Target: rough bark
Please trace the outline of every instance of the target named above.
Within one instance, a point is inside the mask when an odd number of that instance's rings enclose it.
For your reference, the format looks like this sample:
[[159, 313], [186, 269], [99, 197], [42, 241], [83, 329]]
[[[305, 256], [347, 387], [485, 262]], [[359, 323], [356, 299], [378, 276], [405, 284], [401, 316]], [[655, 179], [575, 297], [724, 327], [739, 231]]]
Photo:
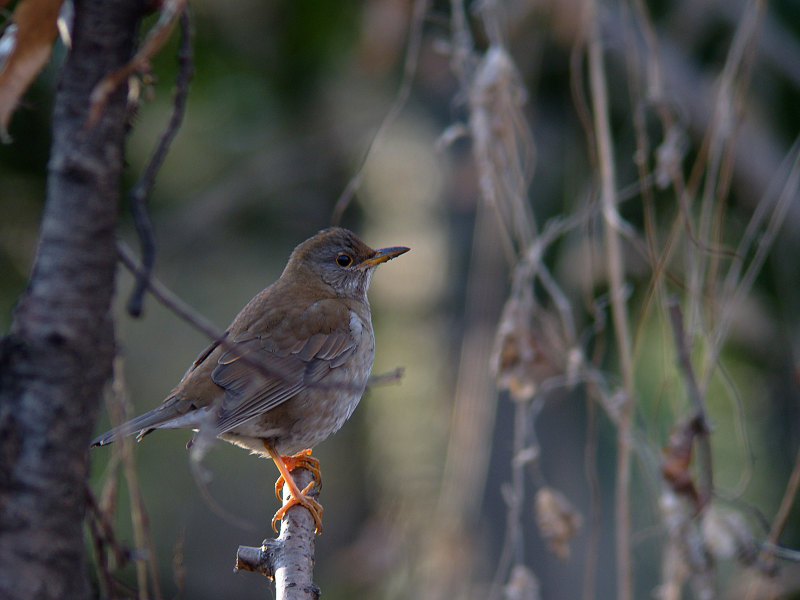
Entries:
[[37, 253], [28, 287], [19, 301], [10, 333], [0, 341], [0, 597], [10, 600], [89, 598], [90, 589], [85, 567], [82, 522], [85, 509], [88, 445], [104, 385], [110, 379], [115, 343], [110, 311], [116, 261], [114, 234], [125, 129], [126, 86], [114, 92], [99, 122], [89, 130], [85, 126], [90, 94], [99, 79], [127, 62], [134, 48], [142, 4], [141, 0], [76, 0], [72, 49], [63, 68], [56, 95], [46, 203], [43, 214]]

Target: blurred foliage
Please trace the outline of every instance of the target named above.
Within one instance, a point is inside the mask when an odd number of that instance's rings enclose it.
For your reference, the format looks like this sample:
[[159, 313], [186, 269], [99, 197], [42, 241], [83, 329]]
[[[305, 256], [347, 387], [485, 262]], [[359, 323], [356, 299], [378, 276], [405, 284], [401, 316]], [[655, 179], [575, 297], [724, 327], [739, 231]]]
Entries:
[[[463, 539], [434, 527], [439, 490], [460, 363], [466, 359], [461, 343], [477, 328], [492, 336], [506, 295], [510, 266], [501, 252], [500, 236], [480, 213], [478, 184], [468, 142], [457, 141], [445, 152], [435, 152], [435, 141], [447, 127], [469, 115], [448, 61], [449, 3], [433, 2], [424, 24], [424, 37], [410, 101], [370, 158], [363, 185], [344, 220], [374, 245], [411, 245], [405, 267], [377, 275], [371, 294], [377, 338], [376, 373], [406, 366], [402, 384], [372, 389], [347, 427], [317, 450], [325, 471], [326, 530], [317, 542], [317, 580], [326, 598], [422, 598], [421, 584], [450, 573], [428, 573], [437, 550], [445, 553], [453, 570], [475, 585], [471, 597], [485, 597], [503, 542], [505, 507], [501, 485], [510, 478], [512, 409], [504, 396], [498, 404], [478, 518], [462, 526]], [[157, 275], [222, 328], [247, 300], [277, 277], [293, 245], [327, 224], [336, 199], [360, 165], [373, 135], [397, 94], [412, 6], [403, 0], [267, 2], [210, 0], [193, 4], [195, 70], [185, 120], [159, 176], [149, 205], [159, 245]], [[715, 431], [712, 439], [718, 483], [752, 510], [754, 522], [774, 516], [800, 439], [797, 369], [800, 362], [798, 210], [793, 210], [722, 353], [723, 372], [714, 377], [707, 393]], [[209, 455], [210, 493], [225, 509], [253, 524], [244, 531], [210, 508], [192, 482], [184, 449], [186, 432], [159, 432], [135, 448], [140, 484], [152, 525], [165, 598], [182, 588], [186, 598], [264, 598], [266, 584], [247, 574], [229, 574], [237, 544], [256, 545], [271, 531], [273, 466], [222, 445]], [[508, 44], [529, 94], [524, 110], [536, 144], [536, 163], [529, 195], [538, 222], [579, 211], [590, 195], [596, 175], [573, 93], [571, 55], [580, 18], [579, 1], [501, 3]], [[26, 285], [45, 193], [51, 105], [65, 51], [59, 46], [11, 122], [13, 144], [0, 147], [0, 331], [9, 328], [13, 304]], [[770, 3], [762, 42], [778, 31], [795, 46], [760, 53], [745, 109], [761, 144], [736, 167], [722, 240], [734, 247], [800, 127], [800, 87], [793, 50], [800, 42], [800, 5], [792, 0]], [[647, 3], [664, 53], [670, 97], [688, 140], [683, 166], [691, 165], [701, 152], [704, 112], [742, 11], [742, 2], [653, 2]], [[659, 579], [658, 482], [652, 475], [657, 456], [685, 402], [685, 390], [663, 322], [653, 315], [637, 325], [638, 431], [647, 435], [648, 450], [634, 468], [638, 598], [649, 594]], [[591, 428], [584, 397], [572, 391], [547, 404], [535, 424], [543, 452], [532, 480], [558, 488], [584, 512], [584, 529], [567, 564], [555, 559], [535, 532], [526, 537], [526, 550], [547, 599], [579, 597], [588, 522], [585, 498], [584, 447]], [[152, 407], [170, 389], [207, 341], [150, 298], [143, 318], [135, 322], [121, 309], [132, 285], [128, 273], [120, 272], [117, 309], [121, 352], [135, 412]], [[608, 3], [604, 17], [612, 116], [623, 199], [620, 212], [638, 232], [645, 228], [645, 209], [637, 190], [632, 107], [627, 83], [620, 4]], [[582, 252], [599, 241], [592, 221], [549, 248], [545, 259], [574, 302], [579, 329], [601, 352], [613, 345], [610, 334], [593, 337], [595, 299], [606, 291], [602, 273], [593, 273]], [[129, 139], [123, 192], [136, 182], [170, 113], [177, 41], [173, 38], [153, 62], [153, 84], [145, 83]], [[603, 512], [596, 598], [611, 597], [614, 588], [612, 503], [614, 431], [606, 417], [598, 416], [596, 460]], [[631, 312], [647, 303], [650, 273], [637, 250], [628, 247]], [[663, 240], [675, 212], [674, 192], [654, 191], [655, 235]], [[123, 486], [117, 513], [118, 537], [130, 544], [129, 504]], [[645, 107], [646, 129], [656, 147], [665, 137], [652, 107]], [[800, 547], [800, 517], [796, 505], [782, 543]], [[94, 451], [93, 484], [99, 487], [109, 453]], [[120, 213], [120, 236], [135, 244], [125, 200]], [[488, 279], [470, 287], [470, 272], [486, 260]], [[477, 17], [471, 23], [479, 48], [489, 44]], [[484, 226], [495, 232], [483, 248], [472, 236]], [[785, 565], [789, 582], [800, 579], [797, 566]], [[119, 576], [132, 586], [136, 580], [130, 565]], [[534, 514], [530, 506], [524, 522], [535, 531]], [[614, 370], [613, 351], [600, 366]]]

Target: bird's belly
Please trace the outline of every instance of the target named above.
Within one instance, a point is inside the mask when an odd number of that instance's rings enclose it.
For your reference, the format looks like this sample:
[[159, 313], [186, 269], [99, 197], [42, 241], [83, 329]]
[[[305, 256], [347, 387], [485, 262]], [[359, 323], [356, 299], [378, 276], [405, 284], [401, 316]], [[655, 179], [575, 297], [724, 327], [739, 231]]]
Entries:
[[[290, 455], [307, 448], [312, 448], [340, 429], [353, 412], [363, 394], [365, 381], [360, 386], [352, 380], [346, 383], [326, 382], [326, 386], [313, 390], [305, 390], [287, 401], [266, 413], [241, 424], [220, 436], [223, 439], [261, 454], [266, 454], [264, 442], [269, 440], [281, 455]], [[331, 393], [334, 385], [338, 387], [337, 393]]]
[[287, 402], [287, 411], [294, 417], [289, 421], [293, 423], [284, 436], [276, 439], [276, 447], [282, 455], [292, 454], [307, 448], [312, 448], [340, 429], [353, 413], [365, 390], [372, 364], [372, 346], [366, 360], [352, 360], [338, 368], [320, 382], [319, 386], [305, 390]]

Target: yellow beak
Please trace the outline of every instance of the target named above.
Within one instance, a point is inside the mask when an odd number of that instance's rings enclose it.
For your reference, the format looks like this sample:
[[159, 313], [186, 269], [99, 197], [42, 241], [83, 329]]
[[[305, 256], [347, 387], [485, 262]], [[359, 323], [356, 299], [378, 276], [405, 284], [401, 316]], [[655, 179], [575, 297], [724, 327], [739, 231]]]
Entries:
[[392, 259], [410, 250], [408, 247], [389, 247], [376, 250], [374, 255], [358, 264], [356, 268], [363, 269], [372, 268], [382, 263]]

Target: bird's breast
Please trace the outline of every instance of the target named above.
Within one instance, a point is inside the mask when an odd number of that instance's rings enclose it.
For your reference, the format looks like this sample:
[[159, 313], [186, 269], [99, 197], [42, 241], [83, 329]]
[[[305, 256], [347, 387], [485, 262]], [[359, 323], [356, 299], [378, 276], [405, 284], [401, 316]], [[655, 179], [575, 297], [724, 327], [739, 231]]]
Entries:
[[287, 420], [294, 424], [281, 435], [275, 436], [275, 446], [281, 454], [290, 454], [306, 448], [312, 448], [340, 429], [353, 413], [363, 394], [372, 368], [374, 353], [374, 337], [370, 319], [351, 309], [349, 323], [350, 332], [355, 343], [351, 354], [343, 363], [332, 368], [329, 374], [321, 379], [318, 383], [306, 389], [277, 410], [284, 410], [294, 417]]
[[373, 365], [375, 343], [371, 320], [369, 312], [364, 318], [355, 311], [350, 310], [350, 328], [351, 334], [356, 342], [353, 358], [344, 365], [349, 368], [349, 375], [354, 381], [359, 383], [361, 390], [358, 394], [357, 403], [365, 388]]

